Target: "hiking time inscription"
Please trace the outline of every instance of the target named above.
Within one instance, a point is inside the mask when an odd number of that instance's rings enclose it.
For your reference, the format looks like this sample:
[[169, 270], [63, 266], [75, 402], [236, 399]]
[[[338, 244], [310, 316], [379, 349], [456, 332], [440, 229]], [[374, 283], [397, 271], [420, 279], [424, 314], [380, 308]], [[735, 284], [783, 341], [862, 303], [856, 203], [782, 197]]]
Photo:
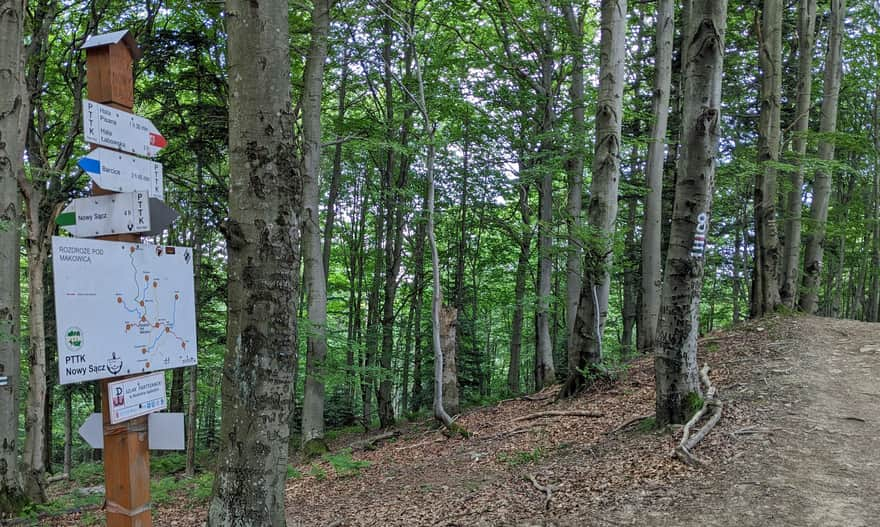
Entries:
[[60, 383], [65, 384], [168, 369], [196, 364], [196, 331], [192, 255], [190, 248], [134, 243], [103, 241], [81, 238], [52, 237]]

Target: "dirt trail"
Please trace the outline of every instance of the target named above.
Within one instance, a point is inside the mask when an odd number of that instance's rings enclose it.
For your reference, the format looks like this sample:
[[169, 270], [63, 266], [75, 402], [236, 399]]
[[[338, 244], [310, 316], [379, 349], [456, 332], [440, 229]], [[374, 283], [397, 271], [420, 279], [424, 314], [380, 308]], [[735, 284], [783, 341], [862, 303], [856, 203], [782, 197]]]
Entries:
[[[701, 360], [709, 363], [726, 406], [723, 420], [695, 452], [708, 465], [698, 469], [688, 468], [668, 456], [679, 436], [633, 431], [608, 433], [631, 416], [652, 412], [653, 382], [649, 358], [638, 361], [620, 383], [600, 388], [569, 403], [521, 403], [475, 410], [460, 421], [477, 434], [468, 441], [443, 441], [424, 431], [367, 455], [375, 465], [355, 479], [318, 482], [305, 480], [289, 486], [289, 525], [590, 526], [829, 526], [866, 527], [880, 524], [880, 325], [809, 317], [788, 317], [751, 323], [701, 342]], [[558, 419], [535, 422], [541, 426], [526, 433], [492, 439], [499, 430], [512, 429], [511, 419], [537, 410], [566, 408], [604, 411], [605, 419]], [[554, 487], [551, 502], [529, 482], [529, 476]]]
[[[780, 349], [762, 365], [767, 377], [756, 382], [758, 409], [764, 416], [761, 423], [739, 431], [746, 444], [726, 469], [685, 490], [695, 497], [703, 493], [710, 495], [710, 500], [686, 506], [682, 512], [642, 510], [651, 525], [756, 526], [828, 526], [864, 527], [880, 525], [880, 325], [807, 317], [793, 320], [793, 338], [772, 343]], [[619, 520], [634, 520], [637, 514], [624, 514]]]

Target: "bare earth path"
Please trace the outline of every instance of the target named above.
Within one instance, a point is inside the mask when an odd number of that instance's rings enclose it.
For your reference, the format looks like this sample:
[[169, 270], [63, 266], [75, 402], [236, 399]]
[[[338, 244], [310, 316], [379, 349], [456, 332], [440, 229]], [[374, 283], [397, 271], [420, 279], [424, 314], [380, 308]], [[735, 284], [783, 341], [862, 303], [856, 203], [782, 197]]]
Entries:
[[686, 506], [682, 513], [669, 511], [651, 512], [649, 506], [640, 511], [654, 525], [772, 526], [880, 526], [880, 325], [816, 318], [795, 319], [791, 338], [776, 340], [777, 354], [765, 362], [766, 387], [757, 393], [758, 408], [765, 416], [759, 426], [741, 431], [738, 437], [752, 437], [750, 446], [740, 454], [728, 471], [712, 475], [706, 482], [688, 487], [695, 499], [701, 493], [712, 496], [709, 501]]

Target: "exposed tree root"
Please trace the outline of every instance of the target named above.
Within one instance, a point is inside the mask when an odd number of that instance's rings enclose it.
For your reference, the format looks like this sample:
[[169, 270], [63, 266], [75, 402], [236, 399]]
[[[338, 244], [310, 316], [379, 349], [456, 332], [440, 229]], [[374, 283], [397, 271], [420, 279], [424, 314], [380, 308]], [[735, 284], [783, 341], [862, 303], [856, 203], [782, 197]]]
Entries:
[[619, 426], [612, 430], [605, 432], [605, 435], [610, 435], [616, 433], [625, 429], [631, 426], [641, 422], [647, 419], [653, 418], [656, 414], [645, 414], [647, 415], [638, 416], [631, 419], [625, 422]]
[[603, 417], [604, 414], [595, 412], [585, 411], [577, 411], [573, 410], [571, 411], [549, 411], [534, 413], [514, 419], [510, 422], [518, 422], [548, 417], [569, 416], [589, 417], [594, 418]]
[[[686, 424], [683, 429], [682, 439], [677, 447], [673, 450], [673, 455], [688, 465], [695, 466], [704, 464], [704, 462], [695, 456], [691, 452], [716, 424], [720, 419], [723, 407], [723, 403], [716, 398], [716, 389], [712, 384], [708, 376], [709, 370], [708, 365], [704, 365], [700, 372], [700, 379], [706, 387], [706, 393], [703, 405]], [[697, 432], [691, 435], [691, 430], [710, 410], [712, 413], [708, 420]]]
[[580, 372], [574, 372], [569, 374], [565, 382], [557, 394], [555, 399], [558, 400], [575, 396], [577, 394], [587, 386], [587, 381]]
[[444, 427], [441, 431], [446, 437], [451, 438], [460, 437], [464, 439], [468, 439], [471, 434], [467, 429], [458, 424], [453, 421], [446, 425]]
[[549, 510], [551, 500], [554, 487], [551, 485], [543, 485], [539, 484], [535, 476], [531, 474], [527, 476], [537, 490], [545, 494], [545, 499], [543, 509], [545, 510]]

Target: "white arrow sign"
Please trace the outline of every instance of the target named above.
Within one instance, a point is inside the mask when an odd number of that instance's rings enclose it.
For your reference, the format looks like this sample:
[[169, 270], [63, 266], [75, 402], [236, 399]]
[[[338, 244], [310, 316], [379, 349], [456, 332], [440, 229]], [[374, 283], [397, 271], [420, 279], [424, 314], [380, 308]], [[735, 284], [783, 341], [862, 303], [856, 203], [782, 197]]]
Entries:
[[87, 100], [83, 100], [84, 136], [86, 142], [92, 143], [144, 156], [153, 157], [166, 145], [166, 141], [149, 119], [115, 109], [111, 107]]
[[78, 161], [78, 166], [88, 173], [94, 182], [101, 188], [118, 192], [131, 192], [147, 188], [149, 196], [164, 200], [163, 175], [163, 169], [162, 164], [146, 159], [129, 155], [103, 148], [97, 148]]
[[98, 449], [103, 448], [103, 434], [102, 415], [97, 413], [92, 413], [78, 430], [79, 435], [93, 448]]
[[148, 197], [146, 191], [122, 193], [74, 199], [56, 219], [56, 223], [77, 237], [90, 237], [126, 233], [140, 233], [144, 235], [157, 235], [170, 226], [179, 214], [156, 198]]
[[132, 233], [149, 231], [151, 227], [147, 193], [142, 191], [75, 199], [65, 208], [56, 221], [60, 225], [77, 237], [86, 237], [125, 233]]
[[[181, 450], [185, 449], [184, 434], [184, 413], [153, 413], [148, 416], [148, 447], [152, 450]], [[92, 413], [78, 430], [80, 435], [93, 449], [103, 449], [103, 431], [102, 414]]]

